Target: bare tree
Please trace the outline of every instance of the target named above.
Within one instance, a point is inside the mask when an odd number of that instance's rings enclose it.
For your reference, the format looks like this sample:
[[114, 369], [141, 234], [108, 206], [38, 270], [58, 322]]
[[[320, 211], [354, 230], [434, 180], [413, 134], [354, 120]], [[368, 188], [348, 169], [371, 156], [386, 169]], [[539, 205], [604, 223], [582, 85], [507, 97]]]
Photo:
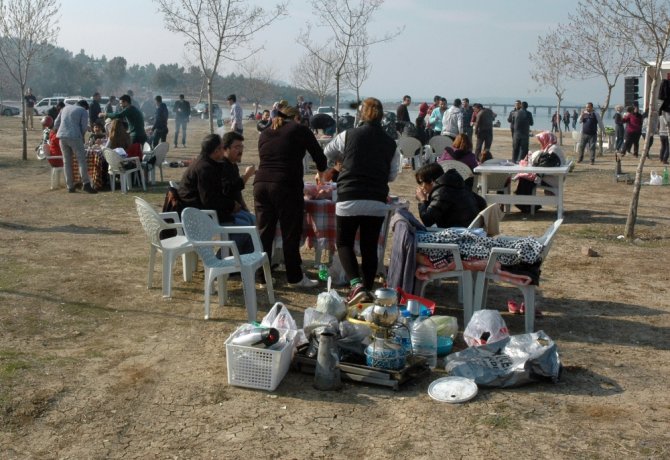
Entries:
[[48, 51], [47, 38], [53, 40], [58, 34], [60, 30], [56, 19], [60, 4], [55, 0], [0, 0], [0, 61], [20, 88], [22, 104], [22, 159], [27, 161], [27, 112], [24, 96], [31, 73], [31, 67], [35, 60], [42, 56]]
[[254, 103], [254, 115], [258, 110], [259, 104], [262, 99], [267, 96], [270, 83], [275, 72], [272, 66], [264, 65], [257, 55], [244, 61], [240, 62], [239, 66], [242, 73], [247, 80], [247, 87], [249, 92], [248, 96]]
[[[633, 51], [636, 62], [646, 69], [645, 76], [647, 80], [644, 111], [649, 117], [648, 126], [653, 127], [658, 121], [658, 112], [657, 108], [658, 90], [660, 84], [662, 63], [668, 57], [670, 41], [670, 1], [666, 0], [585, 0], [585, 6], [602, 19], [606, 26], [604, 30], [619, 48], [628, 47]], [[624, 234], [629, 241], [634, 238], [640, 192], [646, 154], [649, 150], [652, 136], [646, 136], [643, 151], [638, 164]]]
[[[212, 83], [222, 60], [241, 61], [257, 52], [261, 47], [249, 47], [255, 34], [286, 14], [286, 4], [276, 4], [273, 10], [266, 12], [263, 8], [251, 5], [245, 0], [155, 0], [164, 18], [165, 27], [170, 31], [182, 34], [186, 37], [186, 47], [196, 55], [207, 85], [207, 98], [209, 107], [212, 107], [213, 99]], [[210, 132], [214, 132], [213, 117], [209, 117]], [[245, 51], [244, 56], [237, 56], [240, 51]]]
[[[402, 32], [402, 28], [386, 34], [379, 38], [375, 38], [367, 36], [367, 28], [374, 14], [383, 4], [383, 0], [312, 0], [313, 13], [317, 18], [317, 24], [329, 30], [331, 34], [326, 45], [317, 45], [313, 43], [311, 36], [312, 26], [308, 24], [306, 32], [299, 35], [298, 42], [312, 54], [331, 67], [335, 78], [336, 94], [335, 119], [339, 121], [340, 82], [346, 70], [345, 66], [349, 61], [352, 50], [357, 47], [368, 47], [375, 44], [391, 40]], [[329, 48], [333, 48], [336, 58], [332, 61], [328, 61], [324, 56], [324, 51]]]
[[[566, 75], [570, 75], [572, 70], [571, 64], [566, 47], [560, 33], [557, 29], [547, 33], [547, 35], [538, 37], [538, 44], [535, 53], [530, 53], [529, 58], [533, 66], [531, 73], [531, 77], [540, 87], [547, 86], [552, 88], [557, 98], [557, 114], [561, 114], [561, 104], [564, 97], [565, 90], [564, 81]], [[559, 142], [562, 146], [562, 131], [559, 127]]]
[[[632, 48], [628, 46], [621, 47], [612, 39], [607, 30], [609, 26], [597, 12], [583, 4], [579, 4], [575, 14], [569, 15], [569, 23], [560, 27], [564, 35], [563, 43], [570, 59], [572, 60], [573, 77], [580, 77], [584, 79], [595, 77], [600, 77], [604, 80], [607, 90], [605, 101], [600, 107], [600, 115], [602, 120], [610, 105], [612, 92], [620, 77], [638, 65], [634, 61], [634, 54]], [[600, 132], [599, 145], [599, 152], [602, 156], [602, 132]]]
[[329, 64], [335, 61], [336, 55], [333, 50], [326, 49], [322, 52], [321, 56], [317, 56], [309, 52], [300, 59], [298, 63], [292, 70], [292, 83], [298, 88], [315, 93], [319, 98], [319, 105], [323, 105], [325, 98], [331, 95], [335, 88], [335, 82], [333, 70], [333, 66]]
[[[369, 77], [371, 69], [371, 65], [368, 60], [368, 48], [364, 46], [355, 46], [352, 50], [350, 60], [346, 67], [345, 79], [348, 86], [356, 92], [356, 101], [361, 101], [360, 90], [361, 86]], [[364, 33], [355, 40], [364, 42], [367, 40], [366, 33]]]

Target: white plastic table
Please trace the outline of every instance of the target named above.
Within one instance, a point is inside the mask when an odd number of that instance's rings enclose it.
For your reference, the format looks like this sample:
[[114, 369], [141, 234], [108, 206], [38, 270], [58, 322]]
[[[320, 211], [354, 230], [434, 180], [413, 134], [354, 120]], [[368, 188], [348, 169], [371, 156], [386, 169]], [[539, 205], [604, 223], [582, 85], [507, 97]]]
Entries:
[[[488, 204], [497, 203], [508, 205], [552, 205], [557, 207], [557, 219], [563, 218], [563, 200], [565, 180], [570, 168], [569, 165], [557, 167], [544, 167], [522, 166], [516, 164], [510, 165], [500, 164], [498, 165], [480, 165], [474, 169], [474, 173], [479, 175], [479, 182], [481, 185], [482, 195], [486, 200]], [[486, 193], [487, 187], [487, 176], [490, 174], [502, 174], [513, 175], [520, 173], [528, 173], [541, 174], [545, 176], [556, 176], [559, 178], [558, 183], [558, 187], [555, 195], [526, 195], [506, 194]]]

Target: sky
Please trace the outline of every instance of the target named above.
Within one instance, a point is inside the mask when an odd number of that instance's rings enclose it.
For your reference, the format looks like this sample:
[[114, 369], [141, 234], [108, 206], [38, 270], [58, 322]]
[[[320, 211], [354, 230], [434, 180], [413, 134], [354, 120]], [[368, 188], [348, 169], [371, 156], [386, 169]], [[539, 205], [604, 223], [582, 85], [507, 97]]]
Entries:
[[[533, 100], [536, 104], [554, 103], [556, 99], [551, 88], [540, 88], [531, 80], [529, 54], [535, 51], [538, 38], [560, 23], [564, 23], [577, 4], [577, 0], [387, 0], [374, 17], [370, 27], [370, 35], [379, 37], [404, 26], [403, 32], [393, 41], [372, 46], [370, 50], [371, 75], [361, 89], [362, 96], [373, 96], [385, 101], [400, 101], [405, 94], [411, 95], [414, 101], [429, 100], [437, 93], [451, 101], [455, 97], [469, 97], [471, 101], [498, 102], [500, 98]], [[130, 65], [153, 63], [187, 65], [182, 36], [167, 31], [154, 2], [147, 0], [118, 0], [92, 3], [86, 0], [61, 0], [60, 31], [55, 44], [76, 54], [83, 49], [88, 56], [111, 58], [122, 55]], [[295, 40], [308, 23], [316, 24], [310, 0], [290, 0], [287, 17], [274, 23], [258, 34], [255, 43], [264, 47], [258, 56], [264, 65], [273, 69], [280, 81], [290, 82], [291, 70], [306, 52]], [[604, 102], [606, 90], [603, 80], [567, 81], [564, 103], [581, 105], [587, 101]], [[220, 69], [221, 75], [239, 71], [236, 63], [226, 62]], [[623, 82], [614, 89], [613, 102], [621, 102], [623, 98]], [[257, 4], [267, 8], [273, 0], [257, 0]], [[328, 39], [321, 29], [317, 29], [323, 39]]]

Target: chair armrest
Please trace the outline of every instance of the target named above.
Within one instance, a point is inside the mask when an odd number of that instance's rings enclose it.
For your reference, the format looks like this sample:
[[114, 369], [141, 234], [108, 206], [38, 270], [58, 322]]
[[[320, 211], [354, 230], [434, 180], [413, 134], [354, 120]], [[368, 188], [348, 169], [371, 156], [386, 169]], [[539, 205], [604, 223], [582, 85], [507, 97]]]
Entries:
[[175, 224], [176, 223], [181, 223], [180, 217], [178, 213], [173, 211], [169, 211], [171, 212], [163, 212], [159, 213], [159, 216], [163, 219], [173, 219]]
[[463, 265], [462, 260], [460, 254], [459, 245], [452, 243], [425, 243], [417, 243], [417, 249], [433, 249], [449, 251], [452, 253], [455, 265], [455, 270], [463, 270]]
[[510, 248], [492, 248], [487, 264], [485, 271], [487, 273], [493, 273], [494, 271], [495, 265], [501, 255], [519, 255], [520, 251], [516, 249]]
[[263, 250], [258, 232], [258, 229], [254, 226], [217, 226], [217, 230], [221, 235], [227, 239], [230, 233], [237, 234], [246, 234], [250, 235], [254, 249], [254, 252], [263, 252]]
[[241, 265], [241, 261], [239, 251], [237, 247], [237, 244], [233, 241], [209, 240], [211, 241], [191, 241], [194, 247], [227, 247], [232, 251], [232, 255], [237, 263]]

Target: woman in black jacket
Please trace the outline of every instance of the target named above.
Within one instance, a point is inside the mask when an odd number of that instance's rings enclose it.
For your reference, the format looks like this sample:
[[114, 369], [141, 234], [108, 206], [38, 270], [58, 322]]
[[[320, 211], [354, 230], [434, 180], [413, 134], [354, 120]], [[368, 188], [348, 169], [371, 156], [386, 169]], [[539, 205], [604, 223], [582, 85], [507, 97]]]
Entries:
[[422, 222], [427, 226], [436, 225], [441, 228], [458, 227], [467, 227], [480, 211], [486, 207], [486, 201], [466, 187], [463, 178], [455, 169], [450, 169], [446, 173], [438, 163], [431, 163], [420, 168], [415, 175], [417, 182], [416, 196], [419, 201], [419, 212]]

